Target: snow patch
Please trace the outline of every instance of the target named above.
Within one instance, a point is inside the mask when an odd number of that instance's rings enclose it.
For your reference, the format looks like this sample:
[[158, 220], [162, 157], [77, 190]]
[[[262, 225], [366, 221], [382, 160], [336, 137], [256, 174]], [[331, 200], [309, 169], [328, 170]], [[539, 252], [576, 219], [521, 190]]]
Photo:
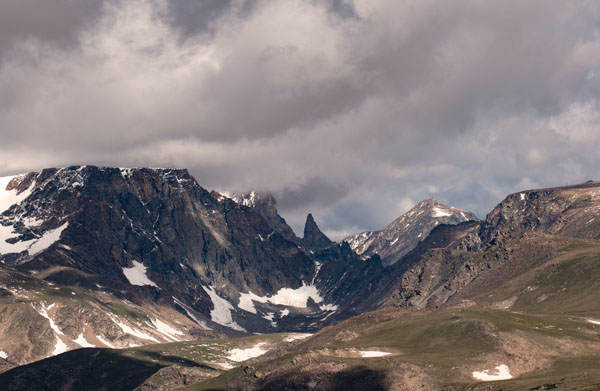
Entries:
[[8, 358], [8, 354], [5, 352], [1, 350], [0, 351], [0, 358], [5, 359], [7, 359]]
[[525, 199], [525, 193], [520, 193], [520, 198], [523, 202]]
[[271, 326], [274, 327], [278, 326], [277, 325], [277, 322], [273, 320], [275, 315], [273, 312], [269, 312], [265, 314], [264, 313], [263, 318], [269, 321]]
[[297, 340], [305, 339], [313, 335], [309, 333], [299, 333], [297, 334], [293, 334], [288, 336], [283, 340], [286, 342], [291, 342]]
[[133, 267], [129, 268], [122, 268], [122, 272], [128, 280], [131, 285], [135, 285], [139, 286], [148, 285], [159, 288], [154, 282], [149, 279], [146, 273], [147, 267], [143, 265], [143, 263], [137, 261], [133, 261]]
[[[313, 285], [307, 285], [304, 283], [300, 288], [281, 288], [277, 293], [272, 296], [259, 296], [251, 292], [245, 293], [241, 293], [239, 299], [238, 308], [256, 314], [256, 309], [253, 302], [268, 303], [276, 305], [280, 305], [293, 307], [306, 308], [308, 304], [308, 299], [311, 298], [314, 302], [318, 304], [323, 302], [323, 298], [319, 294], [317, 288]], [[323, 311], [335, 311], [338, 307], [333, 304], [321, 304], [319, 308]]]
[[446, 217], [451, 216], [451, 213], [448, 213], [448, 211], [444, 210], [439, 207], [435, 207], [432, 209], [433, 215], [432, 213], [433, 217]]
[[7, 177], [0, 177], [0, 214], [9, 209], [12, 205], [19, 204], [30, 195], [33, 187], [33, 183], [28, 189], [18, 194], [16, 189], [10, 190], [6, 190], [6, 188], [11, 181], [18, 176], [9, 176]]
[[151, 320], [152, 323], [159, 332], [172, 340], [176, 341], [180, 341], [181, 339], [177, 337], [183, 335], [183, 332], [180, 331], [163, 322], [159, 319], [154, 319], [156, 320]]
[[268, 298], [259, 296], [255, 294], [251, 292], [245, 293], [241, 293], [239, 299], [238, 308], [254, 314], [258, 313], [257, 312], [253, 302], [254, 301], [265, 303], [268, 301]]
[[[501, 364], [494, 369], [496, 370], [473, 371], [472, 375], [476, 380], [486, 381], [507, 380], [512, 378], [512, 375], [510, 373], [509, 368], [506, 364]], [[495, 372], [492, 374], [489, 372]]]
[[281, 311], [280, 318], [282, 318], [288, 315], [289, 315], [290, 311], [287, 309], [285, 309]]
[[79, 335], [77, 339], [74, 340], [74, 343], [75, 342], [82, 347], [94, 347], [96, 346], [92, 344], [87, 341], [82, 332], [82, 334]]
[[237, 324], [232, 318], [231, 311], [234, 309], [230, 302], [218, 296], [214, 288], [209, 286], [208, 288], [203, 286], [203, 288], [210, 298], [213, 304], [213, 308], [210, 313], [212, 322], [213, 320], [214, 322], [239, 331], [245, 331], [242, 327]]
[[312, 279], [311, 284], [312, 285], [313, 285], [315, 281], [322, 266], [322, 263], [315, 261], [315, 273]]
[[60, 335], [64, 335], [63, 333], [58, 327], [55, 323], [53, 319], [48, 315], [47, 310], [51, 309], [54, 305], [52, 305], [49, 307], [45, 307], [44, 303], [43, 305], [42, 303], [42, 310], [38, 311], [37, 311], [40, 315], [48, 320], [51, 328], [54, 332]]
[[598, 320], [591, 319], [587, 319], [588, 322], [593, 324], [600, 325], [600, 321]]
[[380, 357], [386, 356], [392, 354], [388, 352], [370, 350], [366, 350], [364, 351], [359, 351], [361, 357], [367, 358]]
[[29, 254], [32, 256], [50, 247], [54, 243], [60, 240], [61, 233], [68, 227], [68, 222], [65, 222], [63, 225], [53, 230], [51, 230], [43, 234], [43, 236], [33, 243], [29, 248]]
[[43, 221], [45, 220], [38, 220], [37, 218], [33, 217], [24, 217], [26, 218], [22, 218], [21, 221], [24, 225], [30, 228], [38, 227], [45, 222]]
[[157, 339], [141, 331], [133, 329], [126, 324], [117, 319], [116, 318], [110, 317], [112, 321], [120, 327], [124, 333], [143, 339], [149, 340], [157, 343], [161, 343]]
[[393, 246], [397, 241], [398, 243], [399, 238], [396, 238], [388, 244], [391, 246]]
[[106, 340], [101, 337], [102, 336], [96, 335], [96, 337], [99, 341], [105, 345], [110, 348], [115, 349], [115, 346], [113, 344]]
[[56, 337], [57, 342], [56, 342], [54, 350], [52, 353], [53, 356], [66, 352], [68, 350], [68, 346], [57, 336]]
[[266, 345], [265, 341], [257, 344], [250, 348], [244, 349], [235, 348], [229, 351], [228, 359], [236, 362], [240, 362], [245, 361], [252, 358], [258, 357], [266, 353], [269, 351], [264, 349], [260, 346]]
[[13, 243], [6, 242], [7, 239], [14, 237], [13, 226], [4, 226], [0, 225], [0, 254], [15, 253], [20, 253], [24, 251], [28, 251], [29, 255], [33, 256], [49, 247], [54, 243], [59, 240], [62, 233], [68, 226], [68, 222], [53, 230], [49, 230], [40, 237], [41, 238], [24, 241], [20, 241]]
[[300, 287], [295, 289], [291, 288], [282, 288], [273, 296], [267, 300], [273, 304], [305, 308], [307, 307], [308, 299], [311, 298], [317, 303], [323, 302], [323, 298], [319, 294], [316, 287], [311, 285], [303, 285]]
[[213, 363], [218, 365], [222, 368], [226, 370], [228, 370], [234, 368], [235, 366], [231, 364], [222, 362], [214, 362], [216, 363]]
[[332, 312], [337, 310], [338, 308], [338, 306], [333, 304], [324, 304], [319, 306], [322, 311], [330, 311]]

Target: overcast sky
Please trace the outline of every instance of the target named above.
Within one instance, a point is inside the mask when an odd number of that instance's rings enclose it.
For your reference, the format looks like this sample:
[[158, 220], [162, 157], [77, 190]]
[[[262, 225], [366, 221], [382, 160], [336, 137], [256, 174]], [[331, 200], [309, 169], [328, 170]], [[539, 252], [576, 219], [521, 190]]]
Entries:
[[600, 180], [600, 0], [269, 0], [1, 0], [0, 9], [0, 175], [74, 164], [187, 167], [203, 187], [225, 191], [270, 189], [276, 196], [282, 214], [300, 235], [306, 213], [312, 212], [319, 225], [335, 239], [364, 230], [382, 228], [417, 202], [428, 197], [473, 211], [481, 218], [508, 193], [524, 189]]

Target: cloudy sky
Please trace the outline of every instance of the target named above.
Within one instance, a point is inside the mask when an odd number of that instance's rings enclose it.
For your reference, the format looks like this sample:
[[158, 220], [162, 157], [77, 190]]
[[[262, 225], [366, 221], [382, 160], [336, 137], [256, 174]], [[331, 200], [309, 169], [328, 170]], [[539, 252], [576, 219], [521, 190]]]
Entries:
[[299, 231], [308, 211], [334, 239], [366, 229], [380, 229], [420, 200], [430, 197], [472, 211], [482, 217], [508, 193], [529, 188], [575, 183], [600, 177], [600, 0], [269, 0], [1, 0], [0, 5], [0, 175], [73, 164], [188, 167], [204, 188], [224, 190], [269, 189], [276, 195], [282, 215]]

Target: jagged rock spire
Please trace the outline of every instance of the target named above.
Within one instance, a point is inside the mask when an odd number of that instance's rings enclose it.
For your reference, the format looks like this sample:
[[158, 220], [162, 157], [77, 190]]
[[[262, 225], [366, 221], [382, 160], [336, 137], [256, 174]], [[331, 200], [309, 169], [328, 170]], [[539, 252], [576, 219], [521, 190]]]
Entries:
[[304, 236], [302, 240], [305, 247], [310, 250], [320, 250], [331, 246], [335, 244], [335, 242], [331, 241], [325, 234], [321, 232], [312, 215], [313, 214], [308, 213], [306, 221], [304, 231]]

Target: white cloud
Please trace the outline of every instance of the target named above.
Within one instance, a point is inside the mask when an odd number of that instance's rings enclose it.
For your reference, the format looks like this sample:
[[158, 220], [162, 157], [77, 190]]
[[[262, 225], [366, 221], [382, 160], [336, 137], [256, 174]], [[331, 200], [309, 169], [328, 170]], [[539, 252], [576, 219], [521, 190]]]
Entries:
[[194, 18], [179, 27], [177, 18], [165, 18], [174, 4], [166, 0], [106, 0], [98, 17], [78, 25], [73, 45], [59, 45], [40, 34], [22, 35], [2, 49], [0, 68], [0, 175], [50, 166], [81, 163], [188, 167], [203, 186], [225, 190], [270, 189], [280, 196], [284, 215], [299, 231], [309, 210], [322, 217], [321, 228], [337, 234], [354, 229], [376, 229], [390, 222], [413, 203], [429, 196], [483, 214], [508, 192], [523, 184], [546, 186], [588, 179], [597, 171], [599, 85], [592, 75], [600, 69], [600, 38], [593, 22], [600, 17], [600, 7], [593, 1], [472, 2], [355, 0], [342, 18], [320, 1], [286, 0], [275, 2], [258, 1], [251, 7], [241, 0], [214, 7], [219, 10], [200, 33], [193, 29]]

